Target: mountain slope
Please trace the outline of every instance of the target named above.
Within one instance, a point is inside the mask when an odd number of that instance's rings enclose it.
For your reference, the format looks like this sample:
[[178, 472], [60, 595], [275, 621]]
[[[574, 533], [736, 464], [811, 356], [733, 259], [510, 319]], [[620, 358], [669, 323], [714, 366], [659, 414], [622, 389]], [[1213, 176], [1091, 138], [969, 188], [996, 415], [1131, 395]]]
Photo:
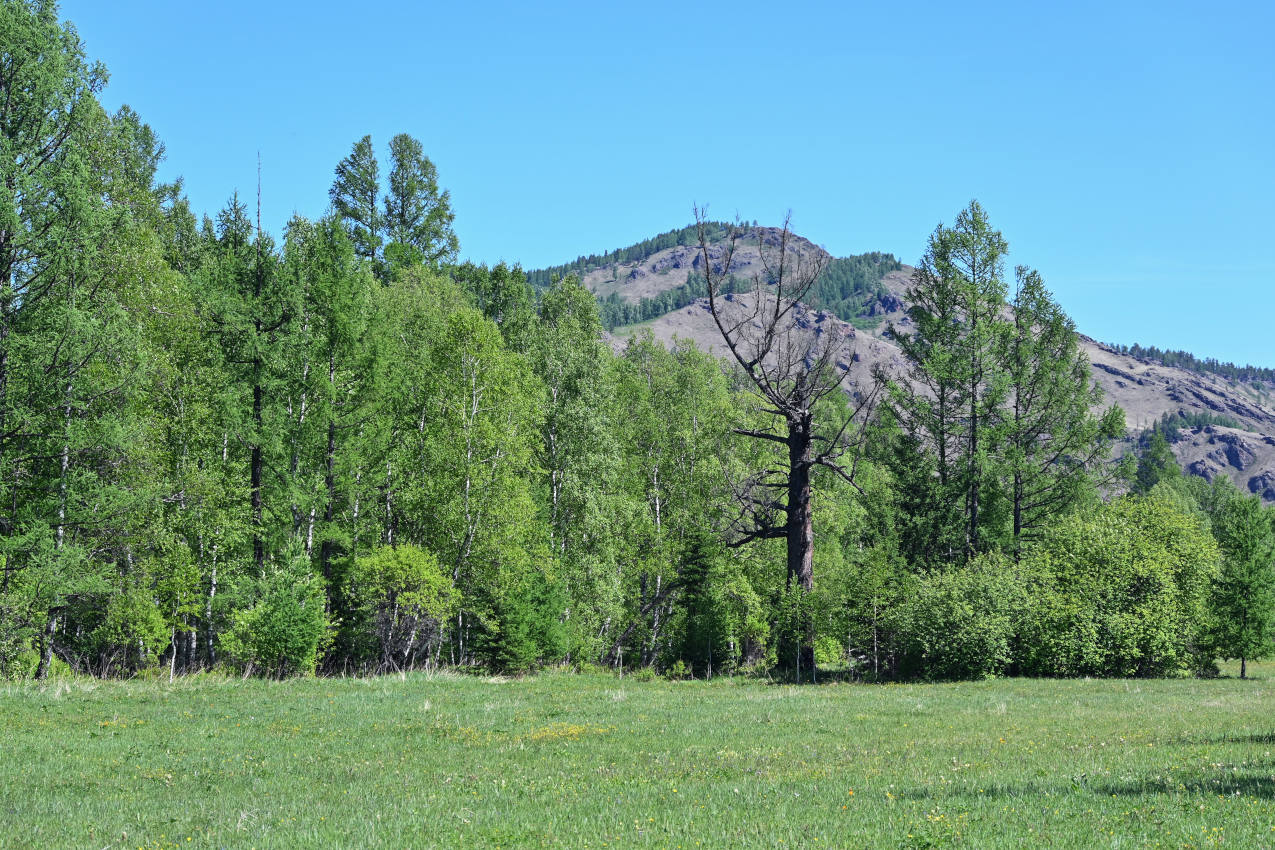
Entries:
[[[1091, 362], [1093, 378], [1104, 389], [1104, 405], [1114, 403], [1121, 407], [1132, 439], [1168, 415], [1219, 422], [1178, 430], [1172, 447], [1184, 470], [1211, 480], [1220, 474], [1229, 477], [1242, 489], [1275, 503], [1275, 382], [1232, 380], [1207, 371], [1194, 371], [1135, 356], [1082, 335], [1080, 345]], [[910, 322], [906, 314], [906, 289], [914, 271], [888, 255], [869, 254], [851, 259], [875, 258], [875, 274], [858, 284], [852, 325], [815, 303], [801, 313], [807, 320], [824, 324], [855, 339], [855, 359], [849, 380], [856, 383], [869, 380], [873, 367], [880, 365], [888, 374], [903, 376], [906, 365], [899, 349], [883, 332], [891, 322], [906, 332]], [[614, 262], [594, 257], [587, 268], [580, 268], [585, 285], [605, 300], [635, 303], [683, 288], [703, 262], [697, 246], [689, 244], [658, 245], [654, 239], [652, 251], [613, 252]], [[615, 329], [611, 342], [619, 349], [636, 330], [648, 330], [667, 345], [675, 339], [687, 340], [722, 357], [728, 356], [705, 300], [685, 291], [681, 304], [667, 303], [664, 313], [639, 324]], [[772, 228], [751, 228], [740, 241], [730, 272], [746, 279], [763, 270], [757, 239], [773, 244], [780, 232]], [[802, 260], [819, 259], [833, 261], [822, 248], [799, 236], [789, 242]], [[710, 263], [723, 257], [720, 244], [710, 248]], [[686, 243], [687, 231], [670, 231]]]
[[[600, 299], [603, 323], [609, 327], [653, 319], [684, 306], [703, 294], [703, 261], [694, 226], [668, 232], [629, 247], [579, 258], [575, 262], [527, 273], [533, 287], [544, 288], [556, 278], [573, 273]], [[809, 295], [808, 302], [860, 327], [875, 327], [887, 311], [902, 307], [883, 280], [904, 267], [894, 256], [876, 252], [837, 259], [805, 238], [790, 234], [787, 246], [792, 261], [802, 264], [822, 263], [827, 266]], [[777, 249], [782, 236], [781, 229], [752, 226], [740, 231], [729, 272], [743, 283], [768, 275], [761, 251]], [[727, 224], [708, 223], [709, 261], [717, 272], [726, 249]]]

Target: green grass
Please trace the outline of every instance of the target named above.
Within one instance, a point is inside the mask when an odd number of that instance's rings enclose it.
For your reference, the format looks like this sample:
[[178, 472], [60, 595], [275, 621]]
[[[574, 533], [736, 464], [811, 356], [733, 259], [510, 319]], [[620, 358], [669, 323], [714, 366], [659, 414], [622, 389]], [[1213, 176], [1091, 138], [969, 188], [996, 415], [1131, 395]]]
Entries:
[[550, 846], [577, 847], [1026, 847], [1275, 847], [1275, 665], [1254, 666], [1257, 679], [1134, 681], [1008, 680], [962, 684], [788, 686], [745, 680], [640, 683], [604, 675], [549, 675], [504, 681], [450, 675], [272, 682], [197, 677], [174, 683], [76, 680], [0, 687], [0, 847], [425, 847]]

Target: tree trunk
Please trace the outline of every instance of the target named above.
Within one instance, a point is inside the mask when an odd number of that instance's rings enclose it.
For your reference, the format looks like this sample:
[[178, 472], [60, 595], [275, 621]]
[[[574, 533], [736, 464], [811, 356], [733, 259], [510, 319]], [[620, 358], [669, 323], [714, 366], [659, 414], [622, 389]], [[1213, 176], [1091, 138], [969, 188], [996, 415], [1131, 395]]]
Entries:
[[[253, 388], [253, 409], [254, 439], [251, 447], [250, 470], [250, 491], [254, 559], [258, 572], [264, 569], [263, 513], [262, 486], [263, 472], [263, 457], [260, 443], [261, 437], [263, 401], [261, 381], [255, 380]], [[259, 363], [255, 369], [260, 370]]]
[[35, 677], [38, 681], [46, 678], [51, 666], [53, 646], [53, 637], [56, 630], [58, 618], [56, 610], [49, 612], [45, 628], [42, 633], [41, 650], [41, 655]]
[[212, 555], [209, 592], [207, 597], [205, 611], [207, 650], [207, 661], [210, 668], [216, 663], [216, 644], [213, 623], [213, 605], [217, 590], [217, 565], [216, 560], [217, 554], [215, 545], [212, 550]]
[[1246, 679], [1246, 659], [1243, 657], [1241, 657], [1241, 670], [1240, 679]]
[[331, 538], [331, 525], [334, 519], [335, 491], [335, 470], [336, 432], [335, 420], [330, 418], [328, 424], [327, 450], [325, 479], [326, 503], [324, 514], [325, 527], [320, 557], [323, 575], [330, 587], [332, 582], [331, 563], [334, 547]]
[[[969, 448], [968, 485], [969, 489], [967, 501], [969, 522], [967, 536], [967, 557], [971, 557], [978, 551], [978, 525], [979, 521], [981, 473], [978, 457], [979, 446], [978, 383], [971, 385], [970, 400]], [[976, 364], [971, 364], [971, 374], [977, 374]]]
[[[800, 419], [790, 420], [788, 442], [789, 466], [786, 537], [787, 547], [787, 585], [790, 590], [795, 579], [804, 597], [813, 590], [813, 527], [811, 478], [813, 463], [813, 425], [811, 413], [804, 411]], [[798, 670], [809, 670], [813, 682], [814, 676], [814, 632], [812, 619], [806, 614], [801, 625], [801, 639], [798, 651]]]

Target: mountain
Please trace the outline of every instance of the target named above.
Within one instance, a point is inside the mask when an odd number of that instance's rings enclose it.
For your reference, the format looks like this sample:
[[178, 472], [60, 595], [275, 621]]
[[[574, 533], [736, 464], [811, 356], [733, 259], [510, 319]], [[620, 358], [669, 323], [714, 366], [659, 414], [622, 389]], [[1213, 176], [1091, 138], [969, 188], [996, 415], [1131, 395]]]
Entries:
[[[1243, 490], [1275, 503], [1275, 385], [1269, 370], [1240, 370], [1189, 356], [1157, 359], [1160, 349], [1125, 348], [1102, 343], [1081, 334], [1081, 345], [1090, 361], [1094, 380], [1104, 389], [1104, 405], [1114, 402], [1123, 409], [1129, 438], [1121, 449], [1127, 451], [1146, 430], [1166, 421], [1173, 450], [1184, 470], [1209, 480], [1225, 474]], [[667, 344], [677, 337], [724, 357], [728, 355], [710, 314], [697, 273], [703, 262], [693, 227], [669, 232], [625, 249], [579, 258], [575, 263], [530, 273], [532, 282], [543, 287], [555, 276], [575, 273], [598, 298], [614, 344], [619, 349], [636, 330], [647, 330]], [[887, 254], [873, 253], [837, 259], [806, 238], [790, 237], [789, 246], [800, 262], [824, 261], [828, 266], [797, 318], [821, 324], [855, 339], [855, 354], [850, 381], [866, 381], [876, 365], [897, 376], [906, 366], [898, 346], [884, 333], [890, 322], [905, 331], [909, 324], [905, 292], [914, 270]], [[765, 271], [758, 242], [773, 246], [781, 235], [779, 229], [749, 227], [740, 239], [729, 272], [745, 281]], [[726, 225], [711, 226], [710, 263], [722, 260]], [[731, 295], [745, 303], [749, 295]], [[1168, 365], [1165, 360], [1194, 366]]]

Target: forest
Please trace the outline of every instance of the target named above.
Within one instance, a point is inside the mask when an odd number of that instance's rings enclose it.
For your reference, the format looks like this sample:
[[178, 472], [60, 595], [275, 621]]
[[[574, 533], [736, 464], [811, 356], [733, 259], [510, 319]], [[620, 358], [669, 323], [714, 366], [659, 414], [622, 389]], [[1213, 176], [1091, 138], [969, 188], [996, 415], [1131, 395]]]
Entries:
[[[233, 191], [215, 215], [192, 210], [181, 185], [156, 180], [166, 150], [155, 132], [128, 106], [108, 114], [97, 98], [108, 77], [50, 3], [4, 2], [0, 93], [0, 679], [43, 678], [65, 670], [97, 676], [176, 676], [210, 669], [263, 677], [378, 673], [441, 667], [506, 673], [601, 666], [677, 678], [756, 672], [807, 680], [830, 675], [862, 680], [1211, 675], [1219, 659], [1257, 660], [1275, 649], [1275, 511], [1226, 482], [1184, 477], [1161, 436], [1121, 460], [1111, 450], [1126, 433], [1121, 411], [1103, 404], [1069, 319], [1034, 270], [1007, 266], [1008, 243], [976, 201], [928, 236], [908, 292], [908, 326], [889, 329], [907, 361], [901, 374], [856, 373], [847, 340], [830, 333], [789, 334], [783, 260], [751, 290], [763, 334], [745, 339], [726, 313], [719, 320], [735, 361], [640, 334], [614, 352], [603, 327], [648, 318], [657, 307], [602, 305], [578, 278], [598, 257], [529, 278], [518, 266], [461, 263], [449, 193], [418, 139], [361, 137], [329, 175], [331, 207], [318, 221], [295, 216], [277, 235], [262, 229], [253, 196]], [[704, 221], [653, 240], [700, 249], [706, 275], [668, 298], [727, 297], [748, 289], [711, 258], [749, 228]], [[796, 283], [851, 319], [897, 259], [865, 254]]]
[[1275, 369], [1250, 365], [1241, 366], [1228, 362], [1220, 361], [1215, 358], [1200, 358], [1186, 351], [1180, 350], [1165, 350], [1154, 346], [1143, 346], [1135, 342], [1133, 345], [1112, 345], [1117, 352], [1142, 360], [1184, 369], [1191, 371], [1215, 374], [1234, 382], [1275, 382]]

